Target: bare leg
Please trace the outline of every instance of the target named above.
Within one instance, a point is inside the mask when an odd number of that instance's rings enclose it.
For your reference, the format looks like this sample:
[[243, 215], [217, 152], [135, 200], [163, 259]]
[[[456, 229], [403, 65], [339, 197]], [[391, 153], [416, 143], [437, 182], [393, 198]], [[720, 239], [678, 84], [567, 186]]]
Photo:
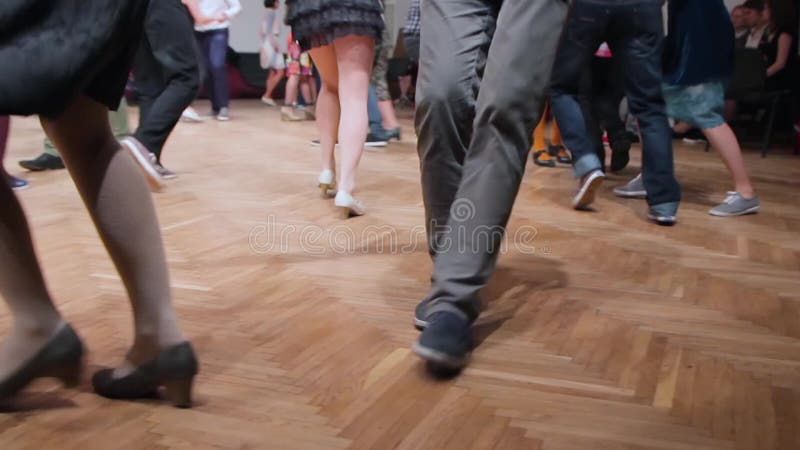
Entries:
[[391, 130], [398, 128], [400, 126], [391, 100], [384, 100], [378, 102], [378, 106], [383, 120], [383, 124], [384, 129]]
[[314, 96], [312, 92], [311, 84], [308, 76], [302, 76], [300, 82], [300, 93], [303, 99], [306, 104], [313, 104], [315, 101]]
[[266, 90], [264, 96], [266, 98], [271, 98], [274, 90], [283, 77], [284, 73], [284, 69], [271, 69], [268, 77], [266, 83]]
[[674, 126], [673, 125], [673, 130], [675, 133], [682, 134], [686, 133], [692, 129], [692, 125], [686, 122], [676, 122]]
[[45, 130], [59, 149], [103, 241], [126, 287], [133, 309], [135, 332], [134, 344], [117, 375], [123, 375], [133, 367], [155, 357], [161, 350], [185, 341], [177, 325], [177, 317], [172, 305], [168, 270], [156, 215], [149, 189], [136, 164], [120, 147], [109, 127], [107, 109], [85, 97], [80, 97], [59, 119], [42, 121]]
[[407, 98], [411, 85], [412, 81], [412, 77], [409, 75], [406, 75], [398, 77], [398, 81], [400, 89], [401, 95], [401, 99]]
[[[39, 350], [59, 328], [62, 322], [60, 315], [55, 308], [48, 292], [36, 257], [27, 222], [21, 206], [4, 177], [0, 181], [0, 268], [0, 295], [4, 298], [13, 318], [13, 324], [9, 334], [0, 351], [0, 382], [13, 373]], [[0, 116], [0, 175], [6, 175], [2, 165], [8, 134], [9, 116]]]
[[704, 129], [703, 132], [708, 139], [712, 147], [716, 149], [722, 158], [733, 179], [736, 191], [746, 198], [752, 198], [755, 193], [747, 172], [739, 143], [735, 135], [727, 123], [713, 128]]
[[339, 98], [341, 114], [345, 119], [339, 122], [339, 138], [342, 151], [339, 179], [339, 189], [349, 194], [354, 191], [356, 184], [356, 174], [364, 146], [368, 128], [367, 102], [372, 64], [374, 57], [374, 39], [366, 36], [349, 35], [334, 41], [333, 46], [335, 51], [338, 74]]
[[334, 152], [340, 124], [340, 107], [338, 91], [338, 71], [335, 51], [331, 45], [313, 49], [309, 52], [320, 72], [322, 80], [322, 88], [317, 99], [316, 114], [316, 121], [320, 133], [321, 155], [321, 169], [335, 171]]
[[299, 82], [299, 75], [290, 75], [287, 80], [286, 86], [286, 90], [284, 102], [284, 106], [293, 106], [297, 101]]

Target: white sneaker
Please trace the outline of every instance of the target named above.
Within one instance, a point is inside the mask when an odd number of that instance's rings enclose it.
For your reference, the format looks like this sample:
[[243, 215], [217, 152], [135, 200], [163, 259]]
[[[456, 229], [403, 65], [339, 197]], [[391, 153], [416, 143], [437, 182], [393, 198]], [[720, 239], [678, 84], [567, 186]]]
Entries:
[[155, 156], [137, 140], [130, 136], [120, 139], [123, 148], [127, 149], [129, 153], [141, 169], [152, 191], [157, 192], [163, 188], [163, 184], [164, 178], [158, 170], [156, 166], [157, 162]]
[[262, 103], [263, 103], [268, 106], [273, 107], [277, 106], [277, 103], [271, 98], [262, 96], [261, 99]]
[[204, 122], [204, 118], [199, 115], [192, 107], [187, 107], [183, 112], [181, 116], [181, 120], [185, 122], [196, 123]]
[[320, 188], [322, 196], [326, 198], [329, 198], [336, 195], [335, 176], [334, 172], [331, 170], [323, 170], [320, 174], [318, 180], [318, 187]]
[[572, 203], [574, 209], [580, 210], [588, 208], [589, 205], [594, 202], [597, 189], [599, 188], [605, 178], [605, 174], [600, 170], [594, 170], [581, 183]]
[[363, 203], [353, 197], [350, 194], [340, 190], [336, 195], [335, 200], [335, 206], [341, 209], [344, 218], [348, 218], [354, 216], [360, 216], [365, 214], [365, 209]]

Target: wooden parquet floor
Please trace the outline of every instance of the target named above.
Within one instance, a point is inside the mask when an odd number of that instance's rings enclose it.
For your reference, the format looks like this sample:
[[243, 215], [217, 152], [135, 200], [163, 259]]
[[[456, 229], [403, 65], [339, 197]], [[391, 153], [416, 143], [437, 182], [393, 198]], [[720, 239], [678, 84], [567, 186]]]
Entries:
[[[660, 228], [644, 222], [645, 203], [614, 198], [610, 187], [635, 175], [635, 168], [610, 178], [597, 203], [597, 212], [579, 214], [568, 207], [574, 183], [566, 169], [528, 168], [509, 230], [535, 227], [534, 252], [508, 247], [484, 296], [488, 309], [476, 328], [480, 341], [471, 366], [456, 380], [431, 379], [409, 348], [418, 333], [411, 326], [412, 309], [426, 291], [430, 265], [420, 227], [423, 222], [415, 141], [406, 120], [406, 139], [383, 152], [364, 153], [360, 194], [370, 210], [367, 216], [343, 222], [316, 190], [317, 151], [306, 143], [316, 135], [312, 124], [281, 123], [277, 112], [254, 102], [237, 102], [231, 123], [179, 124], [166, 149], [165, 163], [181, 175], [156, 199], [182, 323], [203, 359], [194, 410], [176, 410], [162, 403], [109, 401], [92, 395], [87, 378], [77, 391], [61, 390], [47, 380], [38, 382], [14, 402], [14, 412], [0, 413], [0, 449], [525, 449], [800, 450], [800, 158], [778, 151], [763, 160], [752, 150], [745, 155], [762, 199], [762, 213], [744, 218], [714, 219], [705, 213], [730, 187], [720, 159], [698, 147], [677, 147], [677, 171], [686, 191], [677, 228]], [[117, 362], [132, 337], [129, 308], [120, 282], [65, 172], [30, 174], [32, 188], [20, 193], [29, 217], [49, 285], [66, 317], [78, 328], [90, 348], [89, 369]], [[35, 119], [14, 119], [7, 167], [40, 151], [42, 134]], [[9, 327], [8, 312], [0, 305], [0, 331]], [[347, 232], [359, 238], [348, 249]]]

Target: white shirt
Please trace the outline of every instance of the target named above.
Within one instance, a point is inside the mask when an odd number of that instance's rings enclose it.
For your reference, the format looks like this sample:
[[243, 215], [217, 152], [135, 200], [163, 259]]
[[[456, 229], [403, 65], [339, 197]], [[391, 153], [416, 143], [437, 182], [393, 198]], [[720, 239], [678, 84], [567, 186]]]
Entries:
[[756, 28], [752, 29], [748, 37], [745, 47], [748, 48], [753, 48], [757, 49], [760, 45], [766, 28], [766, 25], [760, 28]]
[[[239, 0], [198, 0], [198, 6], [202, 14], [208, 16], [215, 16], [224, 13], [231, 18], [241, 12], [242, 8]], [[214, 22], [202, 25], [195, 25], [195, 31], [205, 31], [228, 28], [231, 25], [229, 20]]]

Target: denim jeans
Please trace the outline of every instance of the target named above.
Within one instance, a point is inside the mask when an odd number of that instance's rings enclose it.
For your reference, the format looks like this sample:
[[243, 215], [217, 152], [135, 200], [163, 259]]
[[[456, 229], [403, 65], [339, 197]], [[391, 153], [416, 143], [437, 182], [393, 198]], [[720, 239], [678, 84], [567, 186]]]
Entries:
[[204, 56], [205, 66], [207, 70], [208, 94], [211, 101], [213, 111], [218, 113], [221, 108], [228, 107], [230, 102], [230, 94], [227, 76], [226, 60], [228, 43], [229, 30], [226, 28], [199, 32], [195, 32], [200, 48]]
[[581, 78], [591, 63], [595, 51], [603, 41], [607, 42], [624, 69], [625, 91], [631, 111], [639, 121], [643, 143], [642, 173], [649, 205], [677, 211], [682, 192], [674, 174], [672, 139], [661, 89], [662, 74], [661, 57], [664, 38], [662, 0], [574, 0], [555, 63], [551, 85], [551, 105], [559, 123], [570, 125], [561, 128], [565, 146], [573, 153], [575, 175], [580, 177], [602, 166], [595, 152], [595, 144], [588, 131], [589, 127], [578, 97]]
[[371, 83], [369, 87], [367, 107], [368, 111], [369, 131], [371, 135], [379, 140], [386, 140], [386, 131], [383, 127], [382, 122], [382, 118], [378, 104], [378, 99], [376, 89]]

